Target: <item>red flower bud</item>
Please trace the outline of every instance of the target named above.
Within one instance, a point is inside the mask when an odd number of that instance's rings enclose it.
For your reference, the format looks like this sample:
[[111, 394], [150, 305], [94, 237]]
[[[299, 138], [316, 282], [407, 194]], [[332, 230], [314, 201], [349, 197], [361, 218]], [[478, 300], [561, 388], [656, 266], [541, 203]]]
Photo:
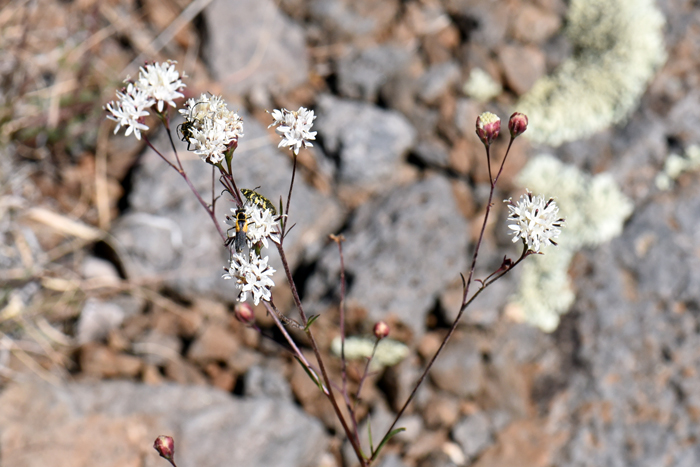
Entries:
[[154, 445], [154, 449], [158, 452], [160, 456], [164, 458], [174, 465], [174, 451], [175, 451], [173, 438], [169, 436], [165, 436], [161, 435], [155, 440]]
[[476, 124], [476, 132], [479, 137], [485, 146], [487, 147], [498, 137], [500, 130], [500, 118], [491, 112], [485, 112], [477, 117]]
[[383, 321], [378, 321], [375, 325], [373, 329], [374, 336], [378, 339], [381, 339], [387, 337], [390, 331], [390, 329], [387, 323]]
[[509, 120], [508, 127], [510, 131], [511, 138], [515, 138], [526, 131], [528, 124], [528, 117], [524, 114], [518, 112], [514, 112], [511, 116]]
[[252, 324], [255, 320], [254, 312], [251, 306], [247, 303], [240, 303], [235, 306], [234, 310], [234, 314], [237, 320], [245, 324]]

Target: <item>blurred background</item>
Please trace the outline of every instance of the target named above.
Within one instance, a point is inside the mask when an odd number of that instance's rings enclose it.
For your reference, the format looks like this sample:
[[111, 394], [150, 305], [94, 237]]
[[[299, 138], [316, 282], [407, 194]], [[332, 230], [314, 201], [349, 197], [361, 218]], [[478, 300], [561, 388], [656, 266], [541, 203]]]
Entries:
[[[700, 466], [700, 268], [699, 264], [700, 168], [700, 10], [692, 0], [109, 0], [3, 0], [0, 9], [0, 458], [3, 466], [165, 466], [150, 446], [158, 434], [174, 435], [179, 466], [356, 466], [330, 405], [279, 342], [283, 340], [261, 306], [255, 318], [268, 339], [235, 320], [236, 289], [220, 277], [228, 258], [213, 226], [181, 178], [141, 141], [117, 133], [102, 108], [146, 60], [175, 60], [187, 86], [186, 97], [220, 93], [244, 119], [244, 132], [233, 160], [238, 187], [255, 188], [274, 201], [288, 192], [292, 153], [279, 150], [267, 110], [305, 106], [316, 112], [314, 148], [301, 150], [289, 220], [296, 225], [285, 245], [307, 312], [322, 314], [313, 327], [331, 371], [338, 379], [341, 367], [331, 348], [338, 329], [339, 258], [329, 234], [343, 233], [348, 283], [348, 336], [368, 337], [376, 320], [387, 320], [398, 356], [371, 373], [358, 409], [364, 434], [369, 419], [376, 437], [385, 430], [456, 315], [461, 298], [460, 272], [466, 273], [490, 192], [485, 152], [473, 129], [477, 115], [488, 109], [502, 117], [504, 131], [491, 153], [499, 163], [508, 143], [505, 121], [514, 110], [528, 114], [531, 127], [513, 146], [498, 187], [475, 277], [483, 278], [521, 251], [509, 238], [503, 199], [519, 197], [526, 188], [556, 199], [567, 222], [558, 247], [549, 247], [479, 295], [400, 424], [407, 429], [385, 448], [380, 466]], [[179, 144], [180, 155], [197, 188], [211, 194], [212, 169]], [[292, 318], [297, 315], [275, 251], [275, 304]], [[146, 137], [167, 156], [173, 157], [167, 136], [152, 114]], [[357, 388], [363, 360], [350, 364], [350, 388]], [[216, 207], [221, 221], [233, 205], [223, 198]], [[311, 358], [303, 333], [290, 330]]]

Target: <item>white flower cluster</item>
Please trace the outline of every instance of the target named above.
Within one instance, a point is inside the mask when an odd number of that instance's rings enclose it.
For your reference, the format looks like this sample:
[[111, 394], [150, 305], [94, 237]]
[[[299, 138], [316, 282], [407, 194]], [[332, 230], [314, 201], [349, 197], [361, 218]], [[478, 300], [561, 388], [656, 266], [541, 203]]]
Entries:
[[107, 118], [117, 122], [114, 133], [116, 134], [122, 126], [126, 128], [125, 136], [131, 135], [132, 131], [137, 139], [141, 139], [141, 132], [150, 128], [142, 122], [145, 117], [149, 115], [148, 109], [156, 103], [158, 112], [162, 112], [166, 101], [170, 106], [175, 106], [174, 99], [184, 97], [180, 90], [186, 86], [181, 80], [180, 76], [174, 65], [175, 61], [168, 61], [163, 63], [150, 63], [140, 68], [138, 79], [134, 83], [127, 77], [127, 87], [121, 91], [117, 91], [118, 100], [109, 102], [105, 107], [109, 114]]
[[185, 117], [185, 122], [180, 128], [184, 140], [194, 147], [194, 151], [204, 161], [211, 164], [217, 164], [222, 161], [232, 142], [243, 136], [243, 122], [241, 117], [235, 112], [228, 110], [226, 102], [219, 96], [204, 94], [196, 100], [188, 99], [185, 108], [178, 110]]
[[314, 140], [317, 133], [310, 130], [316, 117], [315, 116], [313, 110], [309, 110], [301, 106], [298, 111], [290, 111], [284, 108], [280, 110], [276, 109], [271, 113], [274, 121], [268, 128], [276, 126], [276, 132], [283, 137], [278, 147], [290, 147], [296, 155], [302, 147], [312, 147], [313, 145], [309, 141]]
[[261, 258], [252, 249], [247, 256], [243, 254], [237, 253], [232, 255], [229, 268], [225, 268], [226, 272], [223, 276], [224, 279], [234, 279], [237, 287], [241, 290], [238, 299], [240, 301], [246, 301], [248, 292], [252, 294], [255, 305], [258, 305], [261, 299], [269, 302], [271, 295], [270, 288], [275, 285], [271, 278], [275, 270], [268, 265], [268, 257]]
[[564, 219], [558, 217], [559, 209], [553, 199], [545, 200], [544, 196], [533, 196], [532, 192], [527, 191], [526, 195], [522, 195], [517, 203], [507, 199], [509, 212], [508, 220], [514, 222], [508, 226], [513, 232], [513, 243], [522, 240], [529, 250], [539, 253], [541, 248], [549, 244], [557, 245], [554, 241], [560, 234]]
[[576, 298], [568, 273], [570, 264], [577, 251], [584, 247], [594, 247], [619, 235], [622, 231], [625, 219], [633, 212], [633, 204], [620, 190], [612, 176], [607, 173], [591, 176], [570, 165], [563, 163], [553, 156], [542, 155], [531, 159], [518, 176], [518, 183], [522, 186], [527, 186], [537, 193], [548, 193], [556, 196], [561, 212], [566, 218], [566, 235], [562, 236], [556, 249], [529, 259], [524, 263], [518, 290], [510, 300], [507, 311], [510, 316], [537, 326], [546, 332], [554, 331], [559, 323], [561, 315], [567, 312]]
[[[262, 247], [269, 248], [268, 240], [279, 243], [279, 218], [269, 209], [261, 203], [249, 198], [246, 202], [244, 208], [246, 219], [246, 244], [249, 250], [249, 261], [239, 252], [232, 255], [230, 267], [226, 269], [227, 273], [222, 276], [227, 279], [236, 278], [236, 285], [241, 291], [238, 301], [245, 301], [248, 291], [252, 292], [254, 303], [258, 304], [260, 299], [268, 301], [271, 297], [269, 288], [275, 285], [271, 278], [275, 270], [267, 265], [268, 257], [262, 259], [258, 253]], [[236, 227], [238, 209], [231, 209], [233, 216], [227, 216], [225, 222], [229, 225]]]

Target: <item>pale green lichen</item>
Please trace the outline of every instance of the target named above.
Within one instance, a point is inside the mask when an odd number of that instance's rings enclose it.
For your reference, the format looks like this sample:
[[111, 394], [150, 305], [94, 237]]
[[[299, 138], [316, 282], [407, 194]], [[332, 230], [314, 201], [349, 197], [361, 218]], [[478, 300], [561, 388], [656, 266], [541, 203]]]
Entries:
[[657, 187], [661, 190], [668, 190], [672, 187], [673, 183], [682, 173], [700, 168], [700, 146], [692, 145], [686, 149], [684, 156], [673, 153], [668, 156], [665, 162], [663, 171], [657, 175], [655, 182]]
[[485, 71], [480, 68], [474, 68], [470, 73], [469, 77], [463, 87], [463, 90], [466, 95], [473, 98], [479, 102], [486, 102], [498, 96], [502, 91], [502, 86]]
[[565, 164], [552, 156], [542, 155], [531, 160], [518, 176], [518, 183], [536, 194], [554, 197], [560, 209], [560, 215], [566, 219], [566, 229], [559, 238], [558, 247], [548, 249], [544, 255], [528, 258], [524, 265], [518, 290], [509, 305], [509, 314], [539, 327], [545, 331], [550, 332], [557, 328], [561, 314], [567, 312], [575, 297], [567, 272], [572, 258], [576, 251], [584, 247], [591, 247], [610, 240], [622, 232], [624, 221], [633, 212], [633, 204], [619, 189], [613, 178], [608, 173], [592, 176], [583, 173], [573, 166]]
[[[380, 369], [381, 367], [392, 366], [403, 360], [409, 353], [408, 347], [403, 343], [390, 339], [385, 338], [380, 341], [370, 367], [374, 370]], [[345, 341], [345, 356], [347, 360], [361, 360], [371, 357], [376, 338], [349, 337]], [[340, 337], [336, 337], [331, 344], [331, 350], [336, 356], [340, 356], [341, 350], [341, 341]]]
[[568, 59], [551, 75], [540, 79], [520, 101], [516, 109], [528, 115], [531, 123], [526, 134], [533, 141], [555, 146], [591, 135], [625, 119], [636, 106], [650, 79], [666, 58], [663, 36], [664, 18], [653, 0], [572, 0], [567, 15], [566, 33], [572, 44], [575, 55]]

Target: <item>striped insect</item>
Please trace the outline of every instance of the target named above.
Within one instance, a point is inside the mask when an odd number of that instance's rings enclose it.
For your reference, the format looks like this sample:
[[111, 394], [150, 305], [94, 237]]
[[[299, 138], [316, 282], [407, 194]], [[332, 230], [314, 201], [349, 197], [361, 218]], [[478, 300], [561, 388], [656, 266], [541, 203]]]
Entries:
[[240, 190], [244, 197], [250, 202], [260, 207], [260, 208], [269, 210], [274, 217], [277, 213], [275, 207], [271, 201], [259, 193], [253, 190], [244, 188]]

